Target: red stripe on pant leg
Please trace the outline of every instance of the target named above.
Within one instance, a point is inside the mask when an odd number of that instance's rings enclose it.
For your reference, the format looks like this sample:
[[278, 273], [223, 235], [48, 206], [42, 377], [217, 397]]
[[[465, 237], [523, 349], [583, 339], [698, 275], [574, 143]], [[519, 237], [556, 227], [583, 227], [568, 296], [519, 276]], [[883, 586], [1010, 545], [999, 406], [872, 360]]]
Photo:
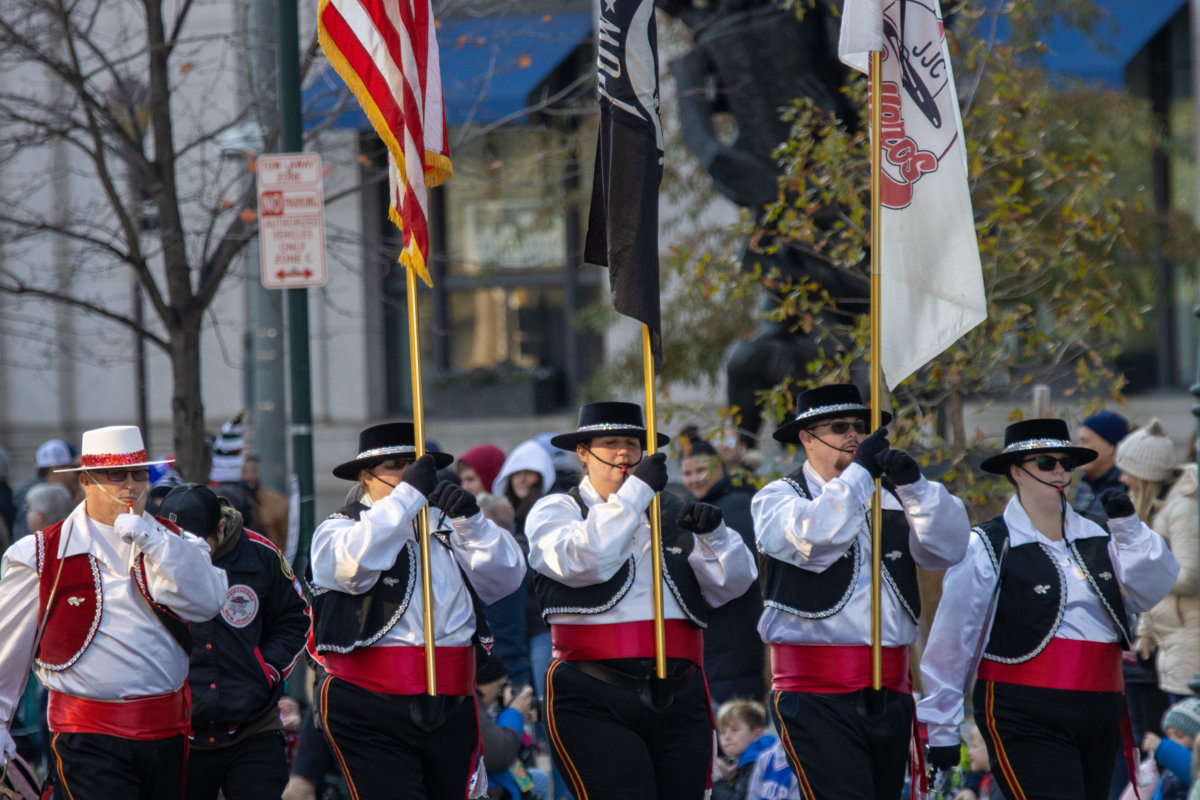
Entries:
[[320, 688], [322, 729], [329, 744], [330, 748], [338, 762], [339, 768], [345, 779], [353, 800], [361, 800], [340, 749], [334, 741], [328, 722], [328, 697], [329, 687], [333, 679], [331, 676], [326, 676]]
[[992, 739], [997, 758], [999, 769], [1010, 789], [1016, 793], [1014, 800], [1026, 800], [1026, 796], [1016, 779], [1015, 773], [1004, 749], [995, 723], [994, 708], [994, 682], [988, 681], [986, 685], [985, 696], [985, 720], [987, 728]]
[[73, 800], [74, 795], [67, 784], [66, 777], [64, 772], [62, 759], [56, 746], [58, 739], [61, 734], [55, 732], [52, 734], [51, 749], [54, 753], [57, 773], [62, 783], [60, 788], [67, 794], [67, 800]]
[[780, 736], [790, 763], [797, 778], [802, 800], [817, 800], [790, 739], [786, 723], [779, 709], [778, 701], [781, 693], [775, 692], [772, 700], [776, 713], [776, 717], [780, 723]]
[[546, 677], [546, 688], [545, 709], [547, 717], [546, 721], [547, 731], [554, 747], [567, 771], [567, 777], [570, 781], [572, 786], [572, 793], [577, 800], [587, 800], [588, 795], [583, 785], [582, 780], [558, 734], [554, 712], [554, 688], [553, 679], [555, 671], [562, 665], [562, 661], [555, 659], [551, 661]]

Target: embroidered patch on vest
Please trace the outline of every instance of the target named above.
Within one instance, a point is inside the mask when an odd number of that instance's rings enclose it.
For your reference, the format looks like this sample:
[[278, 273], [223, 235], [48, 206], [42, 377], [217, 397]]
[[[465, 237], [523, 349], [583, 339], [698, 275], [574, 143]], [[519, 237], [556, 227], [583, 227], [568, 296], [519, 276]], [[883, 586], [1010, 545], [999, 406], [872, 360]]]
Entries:
[[260, 603], [257, 595], [251, 587], [244, 585], [236, 585], [229, 588], [221, 610], [222, 617], [231, 626], [237, 628], [244, 628], [252, 622], [257, 615]]

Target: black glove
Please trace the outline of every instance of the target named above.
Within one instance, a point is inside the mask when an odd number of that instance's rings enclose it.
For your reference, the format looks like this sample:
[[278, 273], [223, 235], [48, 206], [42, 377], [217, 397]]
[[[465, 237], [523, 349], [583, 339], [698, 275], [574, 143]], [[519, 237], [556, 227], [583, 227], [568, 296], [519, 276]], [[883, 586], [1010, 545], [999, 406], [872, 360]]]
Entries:
[[426, 454], [407, 467], [402, 475], [402, 482], [412, 486], [425, 497], [429, 497], [437, 485], [437, 468], [432, 455]]
[[877, 459], [884, 473], [896, 485], [907, 485], [917, 482], [921, 476], [919, 465], [913, 458], [903, 451], [894, 449], [888, 449], [878, 454]]
[[723, 513], [720, 508], [707, 503], [687, 502], [683, 507], [677, 519], [678, 528], [702, 535], [710, 533], [718, 527], [723, 519]]
[[941, 771], [950, 771], [959, 765], [961, 761], [961, 745], [948, 745], [946, 746], [930, 746], [927, 751], [926, 758], [927, 764]]
[[448, 480], [442, 480], [429, 496], [430, 504], [440, 509], [451, 518], [470, 517], [481, 511], [473, 494]]
[[1101, 492], [1099, 498], [1108, 519], [1121, 519], [1135, 514], [1134, 505], [1124, 490], [1117, 487], [1111, 487]]
[[885, 427], [880, 427], [868, 437], [859, 443], [853, 457], [853, 461], [866, 469], [873, 478], [880, 478], [883, 474], [883, 468], [878, 459], [879, 455], [888, 449], [890, 445]]
[[656, 453], [645, 457], [637, 464], [633, 471], [633, 476], [644, 482], [655, 492], [660, 492], [667, 486], [668, 474], [665, 453]]

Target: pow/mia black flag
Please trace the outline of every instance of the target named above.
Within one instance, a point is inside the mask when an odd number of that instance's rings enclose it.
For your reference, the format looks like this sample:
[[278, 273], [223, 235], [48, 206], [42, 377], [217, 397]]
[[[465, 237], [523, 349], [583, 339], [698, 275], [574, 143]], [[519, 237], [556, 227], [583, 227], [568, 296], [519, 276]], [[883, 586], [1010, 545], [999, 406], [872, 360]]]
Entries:
[[608, 267], [614, 307], [620, 312], [649, 326], [656, 369], [661, 368], [662, 356], [658, 260], [658, 191], [663, 169], [663, 137], [659, 111], [657, 39], [653, 0], [602, 0], [598, 31], [598, 84], [600, 123], [593, 189], [584, 254], [585, 262]]

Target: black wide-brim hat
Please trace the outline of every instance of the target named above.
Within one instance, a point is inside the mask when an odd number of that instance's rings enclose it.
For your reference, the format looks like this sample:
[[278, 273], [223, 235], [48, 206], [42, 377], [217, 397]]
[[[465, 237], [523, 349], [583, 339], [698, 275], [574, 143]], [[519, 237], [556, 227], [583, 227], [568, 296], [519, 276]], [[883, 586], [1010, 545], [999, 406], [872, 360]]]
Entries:
[[[416, 458], [414, 425], [410, 422], [389, 422], [368, 427], [360, 432], [358, 454], [355, 458], [337, 466], [332, 470], [333, 476], [347, 480], [357, 480], [362, 469], [371, 466], [389, 458], [398, 457]], [[450, 465], [455, 458], [450, 454], [437, 452], [426, 452], [433, 456], [436, 467], [441, 469]]]
[[1043, 453], [1063, 453], [1071, 457], [1076, 467], [1089, 463], [1097, 458], [1098, 454], [1095, 450], [1073, 445], [1070, 439], [1067, 423], [1060, 419], [1030, 419], [1013, 423], [1006, 427], [1003, 452], [982, 460], [980, 467], [986, 472], [1002, 475], [1007, 474], [1009, 466]]
[[[801, 393], [796, 400], [796, 417], [780, 426], [772, 436], [778, 441], [788, 443], [797, 443], [799, 436], [799, 432], [825, 420], [847, 417], [856, 417], [870, 422], [871, 410], [864, 403], [859, 390], [854, 384], [832, 384], [809, 389]], [[892, 415], [886, 412], [881, 413], [881, 424], [886, 425], [891, 421]]]
[[[645, 448], [646, 432], [641, 406], [633, 403], [613, 401], [601, 401], [586, 404], [580, 408], [578, 419], [578, 427], [576, 431], [553, 436], [549, 441], [553, 446], [565, 450], [574, 450], [577, 444], [602, 436], [625, 436], [638, 438]], [[657, 438], [658, 447], [662, 447], [669, 443], [671, 438], [659, 432]]]

